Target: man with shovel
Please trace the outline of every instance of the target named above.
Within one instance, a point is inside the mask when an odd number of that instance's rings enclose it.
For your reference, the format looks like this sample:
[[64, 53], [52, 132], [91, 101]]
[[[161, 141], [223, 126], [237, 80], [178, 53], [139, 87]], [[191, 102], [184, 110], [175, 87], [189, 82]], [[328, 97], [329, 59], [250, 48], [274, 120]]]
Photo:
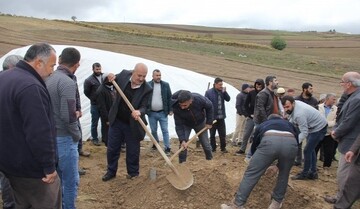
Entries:
[[[109, 122], [110, 124], [108, 136], [107, 153], [107, 161], [108, 165], [106, 174], [102, 178], [103, 181], [107, 181], [111, 179], [115, 178], [118, 167], [118, 161], [120, 156], [121, 144], [123, 140], [126, 144], [126, 156], [127, 178], [131, 179], [139, 176], [140, 141], [144, 139], [146, 131], [142, 127], [137, 120], [141, 119], [146, 122], [145, 115], [149, 99], [152, 92], [152, 88], [145, 80], [148, 70], [147, 66], [142, 63], [137, 63], [133, 71], [123, 70], [118, 74], [116, 76], [115, 81], [123, 92], [134, 108], [132, 112], [125, 101], [118, 93], [109, 113]], [[110, 73], [108, 77], [110, 82], [114, 81], [114, 75]]]
[[[205, 127], [210, 128], [212, 127], [213, 119], [213, 106], [210, 100], [203, 96], [197, 93], [192, 93], [189, 91], [183, 90], [175, 92], [172, 96], [174, 120], [175, 122], [175, 129], [179, 139], [180, 143], [180, 147], [184, 147], [184, 151], [179, 154], [179, 163], [182, 163], [186, 161], [187, 153], [187, 141], [189, 140], [189, 136], [192, 129], [196, 132], [198, 132]], [[207, 161], [212, 159], [212, 148], [210, 145], [207, 132], [204, 132], [199, 135], [199, 139], [202, 146], [204, 150]]]

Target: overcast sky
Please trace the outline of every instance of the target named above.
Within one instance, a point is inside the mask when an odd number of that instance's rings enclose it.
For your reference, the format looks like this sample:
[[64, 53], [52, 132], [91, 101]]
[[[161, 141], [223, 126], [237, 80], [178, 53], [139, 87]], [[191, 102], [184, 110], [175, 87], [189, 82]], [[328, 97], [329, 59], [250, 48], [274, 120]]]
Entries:
[[301, 31], [327, 31], [334, 28], [337, 32], [353, 33], [360, 34], [360, 0], [245, 0], [134, 0], [59, 0], [55, 1], [49, 0], [0, 0], [0, 12], [10, 14], [42, 18], [71, 20], [71, 16], [76, 16], [79, 21], [116, 22], [147, 23], [178, 24], [211, 26], [218, 27], [246, 28], [280, 30]]

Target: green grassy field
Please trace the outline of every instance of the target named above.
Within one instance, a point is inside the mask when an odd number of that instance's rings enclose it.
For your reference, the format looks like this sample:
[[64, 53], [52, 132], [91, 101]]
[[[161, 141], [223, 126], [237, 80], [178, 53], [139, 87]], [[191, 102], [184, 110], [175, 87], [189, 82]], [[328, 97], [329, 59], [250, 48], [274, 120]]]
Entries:
[[[86, 43], [125, 44], [153, 47], [168, 49], [190, 53], [222, 57], [232, 61], [302, 72], [309, 74], [322, 74], [337, 77], [348, 71], [358, 71], [360, 64], [358, 57], [360, 53], [360, 36], [336, 33], [271, 31], [265, 30], [222, 28], [214, 28], [198, 26], [119, 23], [99, 23], [50, 20], [2, 15], [0, 19], [0, 26], [3, 30], [0, 34], [2, 44], [18, 46], [26, 45], [43, 39], [62, 44], [73, 44], [82, 45]], [[281, 52], [270, 48], [270, 41], [276, 35], [280, 35], [287, 43], [287, 48]], [[3, 55], [7, 51], [0, 51]], [[6, 47], [1, 49], [6, 50]]]

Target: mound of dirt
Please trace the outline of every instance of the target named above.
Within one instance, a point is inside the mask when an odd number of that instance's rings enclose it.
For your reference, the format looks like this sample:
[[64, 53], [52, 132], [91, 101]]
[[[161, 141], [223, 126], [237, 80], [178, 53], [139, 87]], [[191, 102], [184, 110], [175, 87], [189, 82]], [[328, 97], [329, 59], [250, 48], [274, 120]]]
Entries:
[[[221, 203], [226, 203], [232, 200], [241, 180], [247, 165], [244, 161], [244, 156], [233, 155], [238, 148], [228, 145], [229, 153], [224, 154], [215, 151], [213, 160], [207, 161], [202, 150], [190, 145], [186, 165], [194, 175], [194, 183], [189, 189], [181, 191], [173, 187], [165, 177], [173, 172], [158, 151], [151, 151], [152, 142], [143, 141], [141, 146], [140, 177], [130, 180], [126, 178], [125, 153], [121, 153], [117, 178], [104, 183], [101, 178], [106, 171], [106, 146], [95, 147], [89, 142], [84, 142], [84, 150], [91, 150], [91, 156], [87, 158], [81, 157], [80, 166], [86, 170], [87, 174], [81, 177], [77, 206], [81, 209], [96, 208], [120, 208], [133, 209], [137, 208], [162, 209], [199, 209], [220, 208]], [[289, 181], [289, 185], [283, 206], [284, 209], [310, 208], [315, 209], [332, 208], [321, 199], [325, 194], [336, 192], [335, 176], [336, 172], [336, 164], [330, 172], [331, 176], [324, 176], [320, 170], [320, 179], [315, 181]], [[247, 208], [267, 208], [271, 200], [271, 195], [277, 177], [264, 175], [252, 192], [247, 203]], [[172, 150], [176, 152], [178, 144], [177, 139], [172, 139]], [[156, 170], [156, 180], [151, 180], [150, 175], [150, 170]], [[293, 167], [292, 174], [298, 173], [300, 168]], [[172, 163], [178, 167], [177, 157]]]

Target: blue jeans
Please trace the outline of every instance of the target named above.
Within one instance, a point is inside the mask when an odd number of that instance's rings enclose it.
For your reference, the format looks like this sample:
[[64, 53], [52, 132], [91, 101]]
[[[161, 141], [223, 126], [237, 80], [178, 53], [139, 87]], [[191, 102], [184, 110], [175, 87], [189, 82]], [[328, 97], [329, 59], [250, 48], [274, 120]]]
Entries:
[[297, 146], [298, 146], [295, 138], [290, 136], [263, 136], [263, 137], [246, 170], [237, 192], [235, 196], [235, 205], [240, 206], [245, 204], [251, 192], [261, 177], [265, 172], [268, 167], [276, 160], [278, 160], [279, 173], [277, 178], [276, 185], [274, 189], [272, 194], [272, 198], [278, 202], [282, 202], [283, 199], [286, 192], [290, 170], [291, 170], [296, 154]]
[[91, 136], [93, 141], [98, 141], [96, 142], [100, 141], [98, 139], [98, 134], [97, 130], [99, 118], [100, 118], [100, 114], [98, 109], [96, 105], [91, 105]]
[[78, 164], [79, 156], [77, 148], [78, 146], [78, 142], [74, 142], [71, 136], [66, 136], [60, 137], [56, 137], [57, 141], [58, 157], [59, 158], [57, 171], [61, 181], [62, 193], [62, 201], [63, 209], [76, 209], [75, 204], [78, 192], [79, 178], [78, 168]]
[[150, 111], [148, 114], [149, 123], [151, 130], [152, 135], [153, 135], [157, 142], [159, 142], [158, 133], [157, 135], [158, 122], [159, 122], [161, 129], [163, 137], [163, 141], [165, 149], [170, 148], [170, 144], [168, 128], [168, 116], [163, 112], [165, 111], [157, 112]]
[[[212, 148], [209, 142], [208, 136], [208, 132], [206, 131], [205, 131], [198, 136], [199, 140], [202, 146], [207, 160], [211, 160], [212, 158]], [[186, 128], [185, 132], [185, 136], [187, 142], [188, 141], [192, 128], [196, 133], [198, 132], [203, 128], [205, 127], [205, 120], [203, 123], [194, 127], [183, 126]], [[187, 149], [179, 153], [179, 163], [182, 163], [186, 161], [187, 155]], [[181, 145], [181, 143], [179, 146], [180, 149]]]
[[107, 146], [107, 159], [108, 167], [107, 172], [115, 176], [118, 168], [118, 161], [120, 157], [121, 144], [125, 141], [126, 147], [126, 161], [127, 173], [131, 176], [138, 176], [139, 174], [140, 147], [140, 140], [133, 137], [132, 131], [129, 124], [124, 123], [120, 120], [116, 119], [114, 123], [109, 127], [109, 132]]
[[307, 142], [305, 147], [304, 150], [304, 167], [302, 173], [304, 175], [312, 174], [317, 172], [316, 167], [316, 163], [317, 161], [315, 149], [319, 142], [323, 139], [325, 135], [327, 130], [327, 126], [326, 126], [319, 131], [313, 133], [309, 133], [307, 138]]

